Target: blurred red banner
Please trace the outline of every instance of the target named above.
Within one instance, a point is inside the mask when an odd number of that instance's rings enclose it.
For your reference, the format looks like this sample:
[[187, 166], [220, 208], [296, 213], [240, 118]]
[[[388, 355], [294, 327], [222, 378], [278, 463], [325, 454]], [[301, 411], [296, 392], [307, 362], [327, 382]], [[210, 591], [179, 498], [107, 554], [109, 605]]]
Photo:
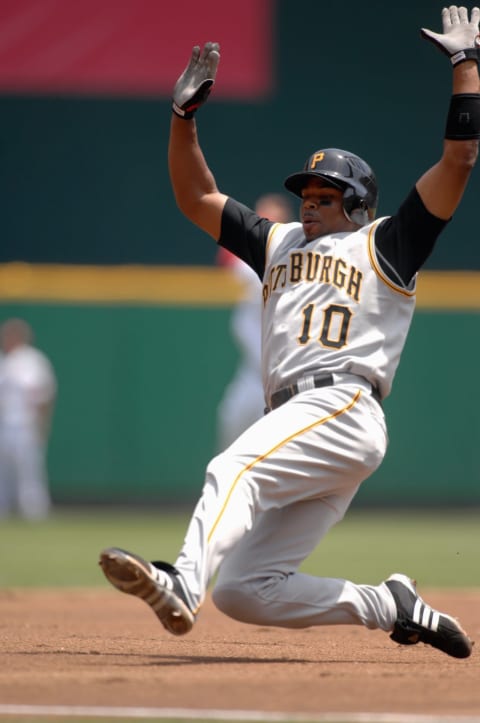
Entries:
[[234, 3], [227, 0], [113, 0], [0, 0], [0, 92], [30, 92], [56, 94], [170, 95], [174, 83], [188, 62], [192, 46], [211, 40], [220, 42], [222, 57], [214, 95], [224, 98], [257, 99], [268, 94], [272, 87], [272, 49], [275, 0], [242, 0]]

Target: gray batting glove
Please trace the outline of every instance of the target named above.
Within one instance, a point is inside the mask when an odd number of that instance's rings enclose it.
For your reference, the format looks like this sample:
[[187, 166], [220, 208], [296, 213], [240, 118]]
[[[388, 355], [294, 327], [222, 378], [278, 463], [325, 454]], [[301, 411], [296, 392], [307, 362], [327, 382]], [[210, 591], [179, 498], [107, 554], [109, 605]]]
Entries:
[[479, 32], [480, 10], [477, 6], [472, 8], [469, 21], [467, 8], [463, 7], [452, 6], [442, 9], [443, 34], [439, 34], [427, 29], [422, 28], [421, 33], [423, 37], [431, 41], [443, 52], [448, 55], [453, 66], [470, 59], [480, 61], [480, 36]]
[[197, 109], [207, 100], [215, 80], [218, 64], [220, 59], [219, 44], [215, 42], [206, 42], [201, 52], [199, 46], [193, 46], [190, 62], [175, 84], [172, 99], [172, 108], [175, 114], [184, 119], [192, 118]]

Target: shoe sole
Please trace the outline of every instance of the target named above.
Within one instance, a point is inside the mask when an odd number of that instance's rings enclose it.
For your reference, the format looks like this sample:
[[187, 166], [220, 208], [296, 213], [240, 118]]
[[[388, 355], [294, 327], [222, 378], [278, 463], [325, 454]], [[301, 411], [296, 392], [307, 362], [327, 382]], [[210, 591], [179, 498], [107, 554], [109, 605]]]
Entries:
[[148, 604], [167, 631], [174, 635], [179, 636], [186, 634], [192, 629], [195, 619], [193, 614], [187, 606], [174, 591], [170, 591], [155, 581], [150, 570], [150, 564], [141, 558], [118, 548], [109, 548], [101, 552], [99, 563], [105, 576], [112, 585], [122, 592], [133, 595], [143, 600]]

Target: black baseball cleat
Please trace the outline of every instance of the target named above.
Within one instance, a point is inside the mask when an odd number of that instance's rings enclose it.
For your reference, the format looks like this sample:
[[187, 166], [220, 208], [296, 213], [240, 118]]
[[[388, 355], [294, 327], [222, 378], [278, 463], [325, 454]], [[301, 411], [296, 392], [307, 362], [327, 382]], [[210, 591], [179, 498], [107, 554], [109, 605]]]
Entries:
[[393, 596], [397, 609], [397, 619], [390, 637], [394, 641], [403, 645], [412, 645], [422, 642], [440, 650], [455, 658], [466, 658], [471, 655], [473, 643], [455, 619], [430, 607], [417, 593], [415, 582], [403, 574], [393, 574], [385, 582]]
[[122, 592], [136, 596], [142, 599], [151, 607], [155, 614], [167, 631], [177, 636], [186, 634], [191, 630], [195, 621], [194, 606], [185, 587], [178, 570], [172, 565], [162, 562], [148, 562], [136, 555], [119, 548], [112, 547], [101, 551], [99, 563], [106, 577], [112, 585]]

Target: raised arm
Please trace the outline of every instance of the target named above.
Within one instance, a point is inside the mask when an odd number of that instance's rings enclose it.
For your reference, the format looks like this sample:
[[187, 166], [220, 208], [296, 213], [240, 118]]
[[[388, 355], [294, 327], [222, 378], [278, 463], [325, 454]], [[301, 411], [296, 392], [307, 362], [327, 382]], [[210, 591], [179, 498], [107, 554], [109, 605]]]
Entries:
[[214, 83], [219, 60], [219, 47], [217, 43], [206, 43], [202, 51], [197, 45], [193, 49], [190, 62], [176, 83], [173, 93], [172, 115], [168, 153], [170, 179], [178, 207], [187, 218], [217, 240], [220, 236], [221, 218], [227, 196], [219, 192], [214, 177], [207, 164], [199, 144], [194, 113], [206, 101]]
[[480, 10], [474, 6], [469, 21], [467, 9], [463, 7], [451, 6], [442, 10], [443, 34], [438, 34], [422, 28], [422, 35], [437, 45], [450, 59], [453, 66], [453, 92], [447, 119], [442, 158], [418, 180], [416, 187], [427, 209], [437, 217], [446, 220], [452, 216], [460, 202], [472, 170], [477, 159], [480, 134], [480, 83], [478, 67], [480, 40], [479, 30]]

